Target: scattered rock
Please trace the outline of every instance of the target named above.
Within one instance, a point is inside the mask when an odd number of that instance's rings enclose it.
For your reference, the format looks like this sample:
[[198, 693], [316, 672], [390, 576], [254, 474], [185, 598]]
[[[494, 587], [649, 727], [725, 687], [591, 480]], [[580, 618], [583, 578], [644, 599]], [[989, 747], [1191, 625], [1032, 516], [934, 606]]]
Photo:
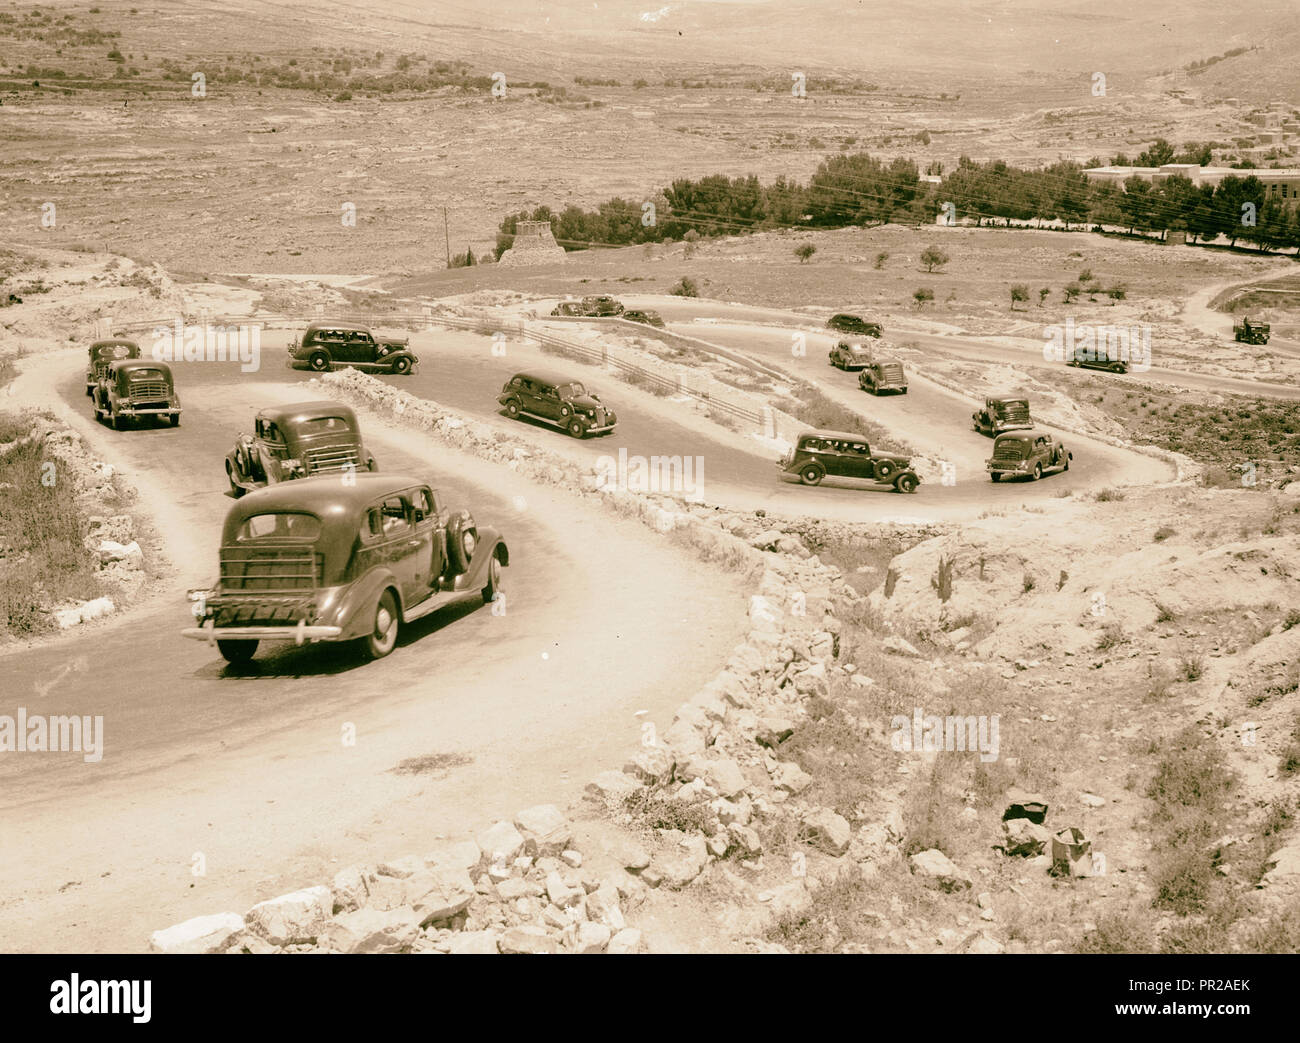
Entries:
[[313, 942], [329, 921], [332, 914], [333, 899], [329, 887], [317, 886], [274, 898], [257, 904], [246, 915], [247, 925], [251, 931], [277, 946]]
[[945, 891], [950, 892], [963, 889], [969, 889], [973, 884], [972, 878], [964, 871], [957, 866], [945, 855], [936, 848], [911, 855], [910, 862], [913, 873], [920, 875], [936, 883]]
[[224, 951], [230, 939], [245, 929], [245, 919], [234, 913], [222, 913], [196, 917], [151, 934], [149, 942], [149, 951], [153, 953], [174, 954], [210, 954]]

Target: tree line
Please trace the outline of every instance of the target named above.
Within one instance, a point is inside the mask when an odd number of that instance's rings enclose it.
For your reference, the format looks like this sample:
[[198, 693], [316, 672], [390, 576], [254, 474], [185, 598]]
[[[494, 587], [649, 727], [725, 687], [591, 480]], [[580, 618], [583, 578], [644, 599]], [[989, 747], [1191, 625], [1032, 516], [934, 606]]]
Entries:
[[[1233, 246], [1242, 241], [1263, 249], [1300, 249], [1300, 216], [1293, 201], [1267, 195], [1266, 187], [1249, 169], [1225, 178], [1217, 185], [1197, 185], [1181, 174], [1153, 183], [1134, 175], [1121, 184], [1088, 180], [1084, 169], [1104, 163], [1061, 161], [1039, 168], [1018, 168], [998, 159], [981, 163], [964, 156], [946, 175], [936, 163], [926, 168], [941, 180], [921, 182], [916, 162], [901, 157], [889, 161], [864, 153], [840, 153], [824, 159], [806, 184], [782, 176], [765, 184], [755, 176], [712, 175], [696, 179], [677, 179], [646, 201], [611, 198], [590, 211], [573, 205], [557, 212], [546, 206], [510, 215], [501, 222], [497, 238], [497, 257], [511, 246], [518, 220], [549, 220], [557, 242], [568, 250], [676, 241], [688, 235], [715, 237], [782, 228], [828, 228], [887, 223], [930, 224], [943, 215], [949, 222], [973, 221], [976, 225], [1030, 223], [1125, 229], [1132, 235], [1182, 231], [1192, 242], [1226, 238]], [[1130, 164], [1124, 156], [1113, 157], [1113, 165], [1157, 166], [1170, 162], [1203, 162], [1211, 146], [1191, 144], [1180, 153], [1160, 140]]]

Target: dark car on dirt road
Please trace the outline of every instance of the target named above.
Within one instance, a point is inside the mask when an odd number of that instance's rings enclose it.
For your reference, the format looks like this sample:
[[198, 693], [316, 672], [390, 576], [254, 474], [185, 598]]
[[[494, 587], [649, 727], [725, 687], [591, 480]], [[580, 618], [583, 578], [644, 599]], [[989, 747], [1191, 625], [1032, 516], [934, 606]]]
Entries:
[[818, 485], [827, 477], [856, 479], [891, 488], [898, 493], [914, 493], [921, 480], [912, 468], [908, 457], [892, 454], [872, 453], [864, 436], [850, 433], [827, 430], [811, 430], [801, 434], [794, 449], [778, 462], [784, 474], [797, 475], [805, 485]]
[[134, 341], [122, 338], [113, 338], [94, 342], [90, 345], [88, 367], [86, 375], [86, 394], [91, 397], [95, 387], [111, 362], [121, 360], [141, 358], [141, 351], [138, 344]]
[[1239, 342], [1254, 344], [1268, 344], [1271, 332], [1271, 325], [1264, 323], [1251, 323], [1248, 317], [1233, 326], [1234, 339]]
[[124, 359], [109, 363], [92, 392], [92, 401], [96, 421], [108, 421], [116, 431], [122, 429], [128, 421], [144, 419], [167, 420], [173, 426], [179, 426], [182, 410], [170, 367], [165, 363], [141, 359]]
[[1027, 398], [996, 396], [986, 398], [983, 406], [971, 415], [973, 427], [978, 433], [994, 436], [1005, 431], [1021, 429], [1029, 429], [1034, 426], [1030, 414], [1029, 404]]
[[1072, 456], [1061, 440], [1047, 432], [1031, 429], [1003, 433], [996, 436], [991, 456], [985, 464], [992, 481], [996, 482], [1005, 477], [1027, 477], [1038, 480], [1047, 473], [1068, 471]]
[[561, 428], [575, 438], [612, 431], [617, 423], [616, 413], [604, 405], [596, 394], [585, 387], [583, 383], [558, 373], [533, 370], [516, 374], [503, 386], [498, 402], [510, 418], [528, 417]]
[[656, 328], [665, 328], [665, 323], [662, 317], [656, 310], [628, 310], [621, 315], [624, 320], [646, 324]]
[[1073, 357], [1066, 360], [1067, 365], [1076, 367], [1098, 369], [1120, 374], [1129, 372], [1129, 365], [1127, 359], [1113, 355], [1111, 351], [1104, 348], [1100, 350], [1083, 346], [1076, 346]]
[[308, 326], [300, 339], [292, 342], [288, 348], [289, 357], [288, 364], [291, 368], [307, 368], [317, 372], [325, 372], [337, 367], [355, 368], [360, 370], [407, 374], [411, 373], [418, 363], [418, 358], [408, 350], [409, 338], [380, 337], [365, 326], [333, 322], [318, 322]]
[[582, 298], [583, 315], [599, 317], [606, 316], [616, 316], [624, 314], [624, 305], [616, 299], [607, 295], [597, 295]]
[[234, 447], [226, 456], [225, 468], [232, 493], [236, 498], [264, 486], [294, 479], [333, 475], [346, 480], [359, 472], [378, 470], [374, 458], [364, 446], [354, 411], [346, 405], [329, 401], [312, 401], [262, 409], [255, 418], [253, 435], [241, 434]]
[[842, 370], [860, 370], [869, 364], [872, 358], [872, 352], [861, 344], [844, 341], [838, 341], [829, 353], [830, 364]]
[[896, 392], [907, 395], [908, 386], [901, 360], [893, 358], [874, 357], [859, 373], [859, 387], [876, 395], [886, 392]]
[[827, 323], [827, 327], [840, 332], [865, 335], [880, 339], [883, 335], [883, 327], [878, 323], [866, 321], [858, 316], [842, 313], [832, 316]]
[[469, 511], [446, 511], [434, 490], [414, 477], [359, 473], [351, 484], [326, 479], [284, 483], [249, 494], [232, 506], [225, 520], [219, 555], [219, 580], [211, 589], [189, 591], [197, 626], [183, 630], [185, 637], [214, 642], [228, 663], [247, 664], [263, 641], [316, 642], [356, 642], [361, 655], [378, 660], [394, 650], [401, 624], [409, 624], [450, 603], [471, 596], [488, 604], [500, 597], [502, 567], [510, 564], [506, 544], [496, 529], [477, 526]]

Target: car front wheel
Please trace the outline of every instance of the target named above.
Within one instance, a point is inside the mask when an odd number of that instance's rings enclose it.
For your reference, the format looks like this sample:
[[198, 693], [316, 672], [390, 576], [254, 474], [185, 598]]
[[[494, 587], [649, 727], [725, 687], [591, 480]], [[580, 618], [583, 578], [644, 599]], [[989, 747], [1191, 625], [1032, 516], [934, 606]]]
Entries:
[[1043, 474], [1043, 469], [1041, 463], [1036, 463], [1033, 472], [1033, 478], [1035, 481], [1040, 480]]
[[391, 589], [386, 589], [376, 605], [374, 622], [370, 633], [364, 640], [366, 655], [372, 659], [380, 659], [392, 652], [397, 640], [399, 625], [397, 605], [395, 595]]
[[222, 640], [218, 639], [217, 644], [218, 650], [225, 660], [233, 665], [243, 665], [251, 661], [259, 645], [257, 640]]
[[991, 481], [995, 483], [1000, 481], [1002, 475], [998, 472], [990, 472]]
[[576, 418], [569, 422], [567, 429], [569, 434], [573, 437], [579, 439], [584, 438], [587, 432], [586, 425], [580, 420]]
[[482, 591], [482, 598], [485, 603], [492, 603], [501, 589], [501, 564], [499, 556], [494, 553], [489, 563], [487, 584]]
[[899, 493], [914, 493], [918, 485], [918, 479], [913, 475], [905, 473], [898, 478], [895, 488]]
[[393, 361], [392, 369], [394, 373], [401, 375], [409, 373], [411, 369], [411, 363], [409, 358], [401, 357]]
[[511, 418], [518, 418], [520, 411], [520, 405], [518, 401], [514, 399], [510, 399], [505, 404], [505, 408], [507, 415]]

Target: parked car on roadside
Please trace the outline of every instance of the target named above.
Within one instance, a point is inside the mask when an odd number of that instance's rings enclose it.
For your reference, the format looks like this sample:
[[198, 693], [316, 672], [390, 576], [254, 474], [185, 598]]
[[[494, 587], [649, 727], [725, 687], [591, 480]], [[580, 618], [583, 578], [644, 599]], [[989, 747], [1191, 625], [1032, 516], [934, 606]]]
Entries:
[[903, 366], [900, 360], [892, 358], [874, 357], [859, 373], [859, 385], [862, 389], [878, 395], [884, 392], [898, 392], [906, 395], [908, 388]]
[[994, 436], [1004, 431], [1033, 428], [1028, 399], [997, 396], [986, 398], [984, 406], [972, 414], [973, 429], [983, 434]]
[[583, 383], [554, 372], [532, 370], [516, 374], [503, 387], [498, 401], [510, 418], [529, 417], [563, 429], [576, 438], [612, 431], [617, 423], [616, 413], [604, 405], [594, 391], [588, 390]]
[[121, 337], [96, 341], [90, 345], [88, 368], [86, 374], [86, 395], [91, 396], [97, 383], [111, 362], [119, 360], [140, 358], [141, 350], [136, 342]]
[[665, 328], [665, 322], [657, 311], [649, 310], [628, 310], [621, 315], [624, 320], [647, 324], [656, 328]]
[[872, 352], [860, 344], [843, 341], [838, 341], [829, 353], [830, 364], [844, 370], [860, 370], [869, 364], [872, 358]]
[[247, 664], [262, 642], [356, 641], [362, 654], [374, 660], [388, 655], [396, 645], [400, 628], [468, 595], [491, 603], [501, 590], [501, 569], [510, 563], [506, 544], [496, 529], [477, 525], [468, 511], [447, 511], [434, 490], [414, 477], [381, 474], [357, 474], [355, 482], [309, 481], [283, 483], [248, 494], [231, 507], [224, 522], [219, 555], [219, 580], [209, 589], [189, 591], [197, 626], [183, 630], [185, 637], [214, 642], [228, 663]]
[[373, 455], [364, 447], [354, 411], [346, 405], [329, 401], [313, 401], [263, 409], [255, 417], [253, 435], [241, 434], [234, 447], [226, 456], [225, 469], [233, 496], [239, 497], [250, 491], [283, 481], [325, 475], [352, 476], [361, 471], [377, 471]]
[[310, 323], [300, 338], [290, 342], [288, 365], [292, 368], [308, 368], [317, 372], [325, 372], [337, 367], [347, 367], [361, 370], [408, 374], [417, 366], [418, 358], [408, 350], [409, 338], [378, 337], [368, 327], [334, 322]]
[[1233, 329], [1235, 341], [1253, 344], [1268, 344], [1271, 330], [1270, 324], [1260, 323], [1251, 323], [1248, 317], [1244, 317], [1240, 323], [1235, 323]]
[[1047, 432], [1031, 429], [1002, 433], [995, 437], [991, 456], [985, 464], [992, 481], [996, 482], [1005, 477], [1029, 477], [1037, 481], [1047, 473], [1068, 471], [1072, 454], [1059, 439]]
[[550, 314], [553, 316], [581, 316], [585, 314], [583, 308], [582, 302], [575, 300], [566, 300], [557, 304]]
[[147, 418], [168, 420], [173, 427], [179, 426], [182, 410], [170, 367], [164, 363], [141, 359], [124, 359], [109, 363], [92, 392], [92, 401], [96, 421], [109, 421], [115, 430], [120, 430], [128, 421]]
[[586, 296], [582, 300], [583, 314], [590, 316], [616, 316], [624, 313], [624, 305], [616, 299], [607, 295]]
[[856, 479], [891, 488], [898, 493], [914, 493], [920, 481], [907, 457], [894, 454], [872, 453], [863, 435], [827, 430], [811, 430], [801, 434], [793, 450], [777, 462], [784, 474], [797, 475], [805, 485], [818, 485], [827, 477]]
[[881, 324], [867, 321], [855, 315], [840, 313], [832, 316], [827, 323], [828, 328], [841, 332], [864, 335], [879, 338], [883, 336], [883, 329]]

